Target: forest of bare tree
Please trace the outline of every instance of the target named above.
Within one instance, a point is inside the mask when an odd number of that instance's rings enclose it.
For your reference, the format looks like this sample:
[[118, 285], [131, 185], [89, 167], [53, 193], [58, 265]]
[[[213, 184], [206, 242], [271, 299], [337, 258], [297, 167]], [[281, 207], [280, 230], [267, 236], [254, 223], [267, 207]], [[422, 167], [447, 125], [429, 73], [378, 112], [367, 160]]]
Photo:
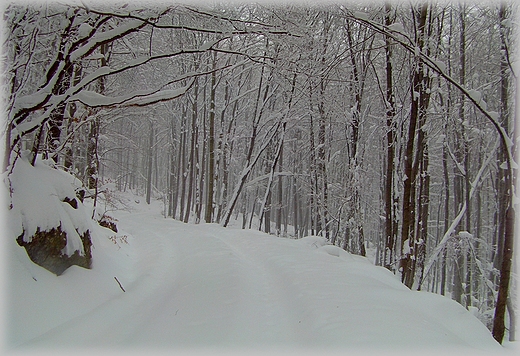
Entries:
[[517, 281], [513, 263], [517, 123], [517, 81], [516, 4], [505, 1], [498, 3], [371, 2], [341, 2], [326, 5], [221, 3], [213, 6], [149, 4], [56, 3], [10, 4], [4, 10], [3, 68], [5, 109], [3, 170], [9, 173], [20, 159], [34, 164], [38, 158], [53, 160], [56, 168], [73, 173], [85, 184], [85, 199], [93, 199], [99, 220], [110, 219], [110, 197], [113, 192], [131, 190], [146, 197], [164, 201], [164, 216], [190, 223], [221, 223], [295, 239], [317, 234], [349, 252], [364, 256], [394, 273], [407, 287], [449, 296], [476, 315], [500, 343], [506, 332], [513, 339]]

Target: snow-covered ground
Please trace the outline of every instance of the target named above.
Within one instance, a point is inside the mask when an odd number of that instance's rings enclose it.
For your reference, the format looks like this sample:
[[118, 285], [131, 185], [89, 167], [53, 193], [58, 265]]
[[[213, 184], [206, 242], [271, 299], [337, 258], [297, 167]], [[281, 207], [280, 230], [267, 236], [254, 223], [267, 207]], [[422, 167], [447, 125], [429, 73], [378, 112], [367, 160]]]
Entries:
[[8, 350], [36, 351], [71, 348], [90, 352], [95, 349], [124, 352], [177, 351], [274, 351], [381, 352], [409, 353], [449, 351], [493, 354], [504, 350], [477, 319], [458, 304], [442, 296], [408, 290], [387, 270], [373, 265], [367, 260], [326, 244], [321, 237], [309, 237], [299, 240], [279, 238], [255, 231], [221, 227], [215, 224], [185, 224], [162, 216], [162, 204], [158, 200], [148, 206], [143, 199], [127, 195], [129, 209], [111, 213], [118, 221], [118, 234], [99, 227], [93, 234], [93, 270], [72, 266], [60, 278], [29, 261], [24, 249], [11, 238], [4, 242], [7, 246], [5, 316], [6, 343]]

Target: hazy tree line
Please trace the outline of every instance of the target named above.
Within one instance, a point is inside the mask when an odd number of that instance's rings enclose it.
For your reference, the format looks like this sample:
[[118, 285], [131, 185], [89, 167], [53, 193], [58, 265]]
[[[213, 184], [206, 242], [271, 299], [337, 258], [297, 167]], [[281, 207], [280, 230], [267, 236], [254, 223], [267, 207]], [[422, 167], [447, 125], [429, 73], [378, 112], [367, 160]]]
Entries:
[[4, 169], [8, 171], [20, 156], [34, 163], [38, 154], [80, 177], [96, 202], [98, 194], [129, 190], [164, 201], [164, 215], [186, 222], [234, 224], [292, 238], [318, 234], [351, 253], [373, 256], [374, 262], [399, 275], [408, 287], [448, 295], [476, 313], [500, 342], [514, 315], [516, 279], [511, 278], [514, 216], [513, 201], [516, 92], [514, 4], [505, 2], [496, 5], [413, 3], [336, 4], [324, 6], [286, 5], [157, 6], [143, 9], [134, 4], [116, 7], [47, 4], [9, 5], [5, 10], [4, 72], [6, 112]]

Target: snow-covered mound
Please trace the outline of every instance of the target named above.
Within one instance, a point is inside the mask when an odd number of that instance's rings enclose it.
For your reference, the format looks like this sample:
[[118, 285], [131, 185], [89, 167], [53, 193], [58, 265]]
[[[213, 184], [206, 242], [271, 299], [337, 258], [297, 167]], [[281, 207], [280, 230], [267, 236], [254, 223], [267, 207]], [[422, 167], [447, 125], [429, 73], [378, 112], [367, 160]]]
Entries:
[[485, 326], [458, 304], [447, 298], [429, 293], [409, 291], [386, 269], [374, 266], [365, 259], [329, 245], [320, 237], [309, 237], [299, 240], [278, 238], [254, 231], [223, 228], [215, 224], [184, 224], [161, 216], [161, 207], [159, 202], [149, 205], [133, 202], [134, 211], [117, 211], [119, 234], [101, 228], [94, 232], [93, 270], [71, 267], [61, 277], [57, 277], [30, 262], [15, 241], [9, 241], [9, 252], [7, 298], [7, 342], [10, 347], [30, 350], [34, 347], [116, 347], [120, 350], [141, 350], [145, 348], [165, 347], [169, 350], [239, 350], [243, 348], [263, 351], [304, 349], [308, 350], [349, 351], [410, 352], [462, 350], [466, 352], [499, 352], [503, 350], [492, 338]]
[[81, 187], [81, 182], [66, 172], [53, 168], [51, 161], [38, 160], [33, 168], [25, 159], [21, 158], [17, 160], [13, 171], [6, 180], [11, 192], [11, 201], [12, 206], [8, 213], [9, 227], [16, 237], [22, 235], [23, 242], [30, 242], [34, 234], [38, 231], [48, 231], [54, 228], [60, 227], [62, 231], [66, 233], [67, 239], [63, 253], [70, 256], [76, 251], [84, 255], [84, 247], [80, 236], [93, 227], [88, 210], [76, 198], [76, 189]]

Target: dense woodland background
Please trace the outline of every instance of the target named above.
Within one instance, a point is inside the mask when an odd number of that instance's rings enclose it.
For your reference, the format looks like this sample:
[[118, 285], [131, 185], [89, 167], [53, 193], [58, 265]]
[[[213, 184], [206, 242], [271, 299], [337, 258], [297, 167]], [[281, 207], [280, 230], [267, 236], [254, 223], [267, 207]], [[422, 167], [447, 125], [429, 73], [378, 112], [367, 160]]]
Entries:
[[58, 168], [72, 172], [83, 181], [101, 216], [109, 217], [111, 205], [97, 203], [100, 193], [109, 202], [115, 190], [132, 190], [151, 199], [164, 200], [164, 215], [184, 222], [234, 224], [293, 239], [318, 234], [351, 253], [371, 256], [374, 262], [396, 273], [408, 287], [448, 295], [469, 309], [502, 341], [504, 329], [514, 325], [516, 277], [510, 280], [514, 218], [513, 206], [516, 76], [516, 6], [513, 2], [489, 3], [338, 3], [320, 6], [308, 4], [222, 4], [214, 6], [158, 4], [84, 4], [9, 4], [4, 10], [3, 74], [6, 115], [4, 168], [8, 173], [19, 158], [34, 163], [37, 156], [53, 160]]

